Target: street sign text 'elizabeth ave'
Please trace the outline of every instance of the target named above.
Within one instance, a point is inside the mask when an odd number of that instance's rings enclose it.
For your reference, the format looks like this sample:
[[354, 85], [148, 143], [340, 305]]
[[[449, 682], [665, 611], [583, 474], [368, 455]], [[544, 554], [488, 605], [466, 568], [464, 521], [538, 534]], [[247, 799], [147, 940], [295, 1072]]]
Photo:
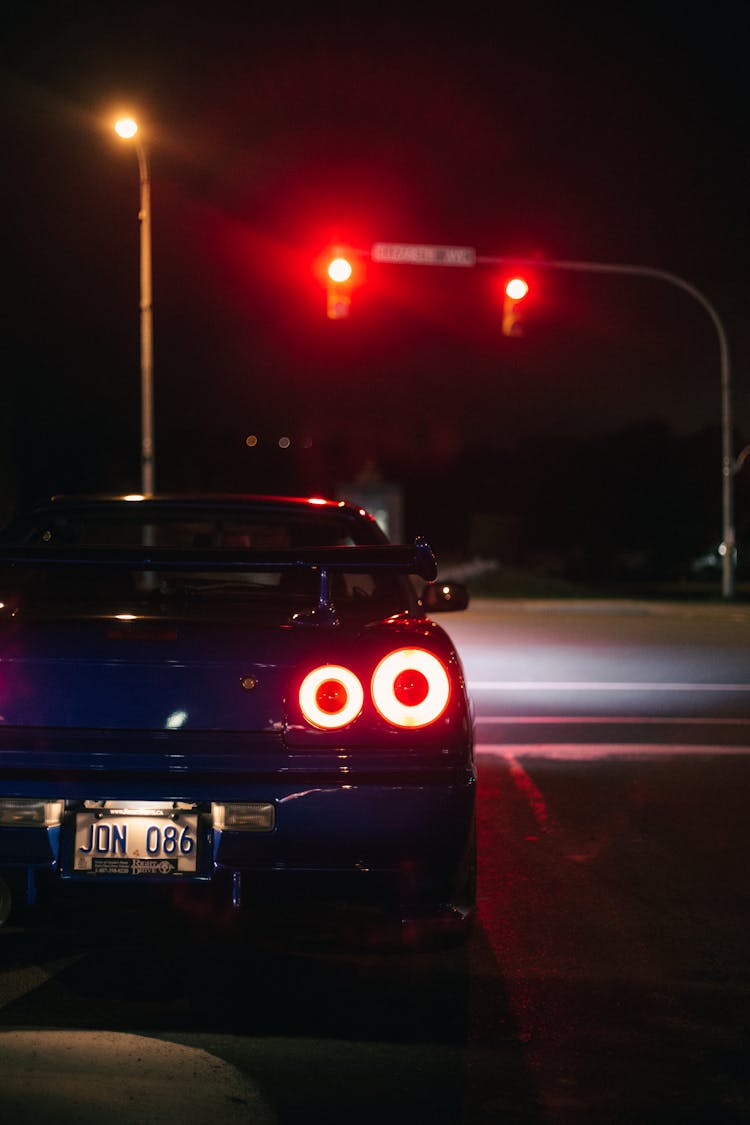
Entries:
[[372, 262], [400, 264], [473, 267], [476, 263], [476, 251], [470, 247], [441, 246], [414, 244], [377, 243], [372, 246], [371, 255]]

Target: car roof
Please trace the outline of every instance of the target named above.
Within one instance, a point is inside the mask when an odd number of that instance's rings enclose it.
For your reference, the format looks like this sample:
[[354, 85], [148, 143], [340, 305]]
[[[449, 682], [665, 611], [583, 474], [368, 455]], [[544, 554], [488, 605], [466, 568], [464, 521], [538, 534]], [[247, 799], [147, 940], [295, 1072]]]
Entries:
[[245, 508], [302, 511], [313, 509], [339, 511], [351, 518], [375, 520], [366, 510], [349, 502], [327, 499], [319, 496], [297, 497], [263, 494], [197, 492], [193, 493], [168, 493], [145, 496], [138, 494], [58, 494], [34, 506], [35, 511], [44, 510], [50, 507], [86, 509], [113, 508], [137, 503], [149, 507], [172, 508], [176, 511], [186, 508], [205, 507], [219, 511]]

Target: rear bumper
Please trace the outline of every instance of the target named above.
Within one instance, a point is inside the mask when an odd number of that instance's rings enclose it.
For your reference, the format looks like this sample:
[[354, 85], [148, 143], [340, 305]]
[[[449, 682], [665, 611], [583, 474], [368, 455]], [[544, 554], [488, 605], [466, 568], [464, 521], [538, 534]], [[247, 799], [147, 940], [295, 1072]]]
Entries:
[[[178, 741], [162, 734], [67, 732], [35, 738], [27, 732], [24, 745], [7, 745], [7, 731], [0, 736], [0, 804], [4, 797], [63, 801], [61, 824], [50, 827], [0, 826], [0, 874], [25, 875], [31, 894], [36, 872], [62, 884], [127, 884], [254, 883], [264, 876], [295, 875], [314, 883], [324, 876], [385, 876], [397, 884], [401, 898], [427, 904], [454, 900], [473, 842], [475, 779], [470, 738], [445, 746], [368, 749], [351, 752], [324, 750], [289, 750], [278, 736], [218, 735]], [[159, 873], [158, 869], [77, 871], [75, 821], [85, 801], [187, 802], [197, 817], [195, 871]], [[274, 823], [272, 830], [222, 829], [213, 812], [213, 805], [254, 802], [273, 805]]]
[[396, 871], [406, 867], [439, 870], [456, 865], [465, 849], [474, 818], [474, 778], [466, 777], [461, 783], [424, 785], [386, 784], [327, 786], [291, 790], [272, 799], [268, 793], [257, 798], [276, 800], [276, 829], [271, 834], [213, 831], [213, 854], [215, 866], [253, 870], [340, 871]]
[[[276, 824], [271, 831], [223, 830], [212, 823], [211, 804], [218, 794], [206, 793], [198, 803], [199, 816], [197, 878], [210, 878], [215, 869], [348, 871], [397, 868], [405, 862], [448, 863], [460, 853], [473, 818], [474, 778], [468, 774], [460, 781], [419, 784], [398, 783], [340, 784], [324, 783], [280, 786], [272, 783], [243, 786], [236, 799], [274, 804]], [[62, 877], [93, 878], [75, 873], [74, 854], [75, 816], [82, 803], [69, 799], [59, 827], [0, 827], [0, 867], [21, 865], [56, 869]], [[150, 799], [164, 799], [163, 792], [150, 792]], [[112, 797], [111, 791], [100, 791], [102, 800]]]

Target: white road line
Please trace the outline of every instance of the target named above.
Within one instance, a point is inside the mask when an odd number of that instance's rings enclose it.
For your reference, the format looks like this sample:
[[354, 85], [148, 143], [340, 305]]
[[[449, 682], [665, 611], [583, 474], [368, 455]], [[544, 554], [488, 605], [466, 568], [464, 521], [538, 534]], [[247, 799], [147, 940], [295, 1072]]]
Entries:
[[750, 725], [750, 717], [720, 717], [650, 716], [646, 717], [610, 715], [599, 716], [569, 715], [562, 716], [510, 715], [475, 715], [475, 725], [487, 724], [547, 725], [581, 725], [585, 724], [598, 725], [644, 725], [649, 724], [676, 725], [737, 726]]
[[543, 759], [567, 761], [592, 761], [616, 758], [640, 759], [657, 757], [662, 759], [687, 756], [714, 757], [721, 756], [750, 756], [750, 746], [696, 745], [685, 744], [671, 745], [661, 743], [653, 744], [612, 743], [600, 744], [485, 744], [477, 744], [476, 751], [478, 758], [500, 758], [512, 764], [518, 759]]
[[633, 682], [629, 681], [613, 682], [569, 681], [468, 681], [467, 685], [470, 691], [476, 690], [499, 691], [584, 691], [689, 692], [750, 692], [750, 683], [703, 683], [681, 682]]
[[77, 954], [72, 956], [58, 959], [39, 965], [30, 965], [24, 968], [0, 972], [0, 1009], [29, 993], [46, 984], [66, 969], [83, 958], [84, 954]]

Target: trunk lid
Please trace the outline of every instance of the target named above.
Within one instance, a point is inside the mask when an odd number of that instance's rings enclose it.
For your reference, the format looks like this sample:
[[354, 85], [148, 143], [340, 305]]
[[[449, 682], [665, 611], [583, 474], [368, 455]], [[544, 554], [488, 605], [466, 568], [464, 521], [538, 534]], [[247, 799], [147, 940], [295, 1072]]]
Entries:
[[0, 625], [0, 722], [4, 726], [164, 730], [280, 730], [283, 722], [284, 700], [291, 669], [320, 643], [320, 631], [297, 628], [278, 618], [257, 621], [144, 618], [128, 621], [110, 617], [10, 620]]

